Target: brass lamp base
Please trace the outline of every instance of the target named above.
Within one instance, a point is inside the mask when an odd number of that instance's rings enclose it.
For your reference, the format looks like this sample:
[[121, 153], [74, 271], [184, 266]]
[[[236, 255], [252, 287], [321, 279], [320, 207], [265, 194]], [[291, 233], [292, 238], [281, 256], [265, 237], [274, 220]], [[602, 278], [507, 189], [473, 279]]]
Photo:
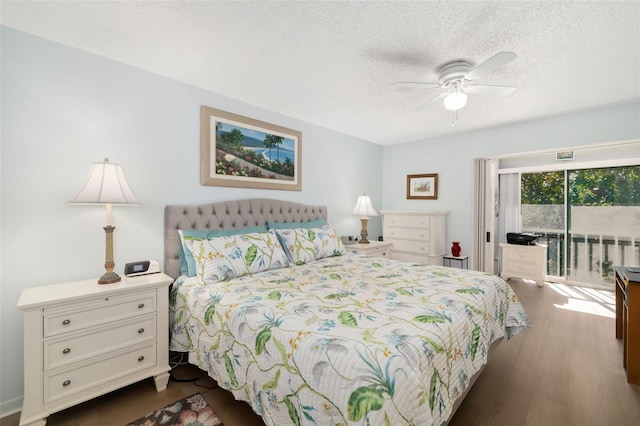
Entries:
[[368, 244], [370, 243], [367, 238], [368, 234], [367, 229], [368, 218], [366, 217], [362, 217], [360, 218], [362, 230], [361, 231], [361, 238], [359, 242], [361, 244]]
[[106, 237], [106, 241], [105, 266], [106, 271], [98, 281], [98, 284], [108, 284], [115, 283], [121, 281], [121, 277], [113, 271], [115, 266], [113, 259], [113, 232], [116, 227], [108, 225], [102, 228], [105, 230]]
[[99, 284], [108, 284], [115, 283], [121, 281], [121, 278], [117, 273], [113, 272], [106, 272], [98, 281]]

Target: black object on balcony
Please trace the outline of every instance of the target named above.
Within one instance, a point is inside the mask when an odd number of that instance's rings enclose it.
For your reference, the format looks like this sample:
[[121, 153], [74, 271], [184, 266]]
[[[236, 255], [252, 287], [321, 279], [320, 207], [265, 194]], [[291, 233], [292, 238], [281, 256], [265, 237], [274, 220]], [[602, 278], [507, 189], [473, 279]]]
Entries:
[[529, 233], [507, 233], [507, 241], [509, 244], [526, 245], [534, 245], [535, 241], [538, 237], [537, 235]]

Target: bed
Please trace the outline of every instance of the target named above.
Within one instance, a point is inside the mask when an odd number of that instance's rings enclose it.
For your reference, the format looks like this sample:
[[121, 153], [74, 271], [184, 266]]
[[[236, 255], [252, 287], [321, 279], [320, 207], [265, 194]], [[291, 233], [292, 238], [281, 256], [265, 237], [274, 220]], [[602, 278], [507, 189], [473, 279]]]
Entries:
[[[165, 272], [176, 279], [171, 292], [171, 351], [188, 352], [188, 361], [206, 371], [219, 385], [250, 405], [267, 425], [307, 424], [440, 425], [448, 421], [486, 363], [492, 344], [505, 337], [509, 338], [530, 326], [524, 310], [509, 285], [495, 275], [474, 271], [412, 263], [347, 253], [331, 225], [327, 225], [327, 208], [277, 200], [253, 199], [194, 206], [166, 206], [165, 211]], [[184, 259], [189, 253], [192, 257], [190, 267]]]

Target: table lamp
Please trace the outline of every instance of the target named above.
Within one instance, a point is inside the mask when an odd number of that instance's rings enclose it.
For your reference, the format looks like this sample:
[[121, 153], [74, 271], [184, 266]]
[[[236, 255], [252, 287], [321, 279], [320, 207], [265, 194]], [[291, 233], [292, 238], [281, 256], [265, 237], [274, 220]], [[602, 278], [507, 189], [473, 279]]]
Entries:
[[370, 197], [364, 194], [359, 196], [356, 204], [353, 210], [353, 214], [360, 216], [361, 226], [362, 226], [361, 233], [361, 238], [359, 243], [364, 244], [368, 244], [369, 242], [367, 239], [368, 234], [367, 229], [367, 224], [370, 216], [377, 216], [378, 214], [374, 209], [371, 202]]
[[115, 265], [113, 257], [113, 233], [114, 229], [112, 214], [112, 205], [139, 205], [138, 201], [133, 192], [126, 181], [122, 167], [118, 164], [110, 163], [107, 158], [101, 163], [93, 163], [85, 185], [78, 195], [68, 203], [72, 204], [95, 205], [106, 205], [106, 224], [104, 228], [106, 235], [105, 272], [98, 281], [99, 284], [107, 284], [119, 282], [122, 278], [114, 270]]

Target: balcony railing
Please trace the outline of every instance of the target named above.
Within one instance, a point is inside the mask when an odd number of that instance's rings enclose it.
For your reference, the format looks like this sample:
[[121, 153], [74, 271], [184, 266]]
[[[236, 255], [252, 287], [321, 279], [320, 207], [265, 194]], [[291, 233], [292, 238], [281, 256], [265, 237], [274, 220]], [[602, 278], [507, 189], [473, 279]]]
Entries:
[[[614, 265], [640, 265], [640, 240], [628, 236], [610, 235], [569, 234], [569, 247], [567, 248], [564, 232], [556, 230], [533, 228], [525, 228], [522, 232], [530, 232], [539, 235], [537, 242], [548, 246], [547, 253], [547, 275], [561, 277], [566, 276], [568, 280], [612, 287], [614, 282]], [[567, 256], [566, 272], [564, 260], [565, 255]]]

